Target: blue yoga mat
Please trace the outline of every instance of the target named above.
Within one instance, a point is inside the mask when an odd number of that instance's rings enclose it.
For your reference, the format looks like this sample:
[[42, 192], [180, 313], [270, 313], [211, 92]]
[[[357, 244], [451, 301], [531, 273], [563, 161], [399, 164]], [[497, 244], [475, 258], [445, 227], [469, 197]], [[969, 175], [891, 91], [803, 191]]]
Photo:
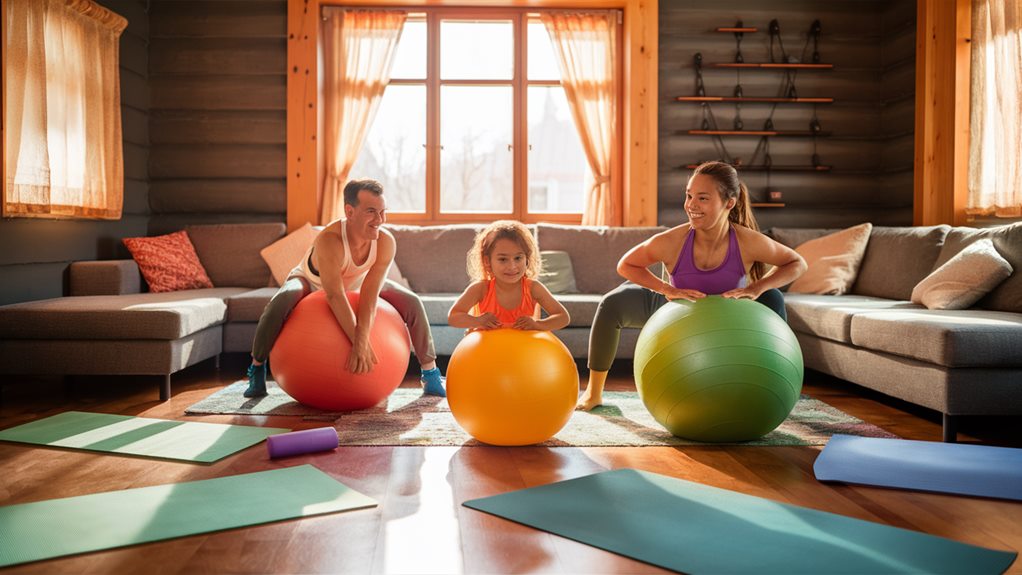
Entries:
[[987, 549], [921, 533], [791, 505], [651, 473], [628, 469], [620, 469], [481, 499], [466, 501], [463, 505], [664, 568], [687, 573], [821, 574], [910, 573], [957, 573], [973, 575], [1003, 573], [1015, 559], [1016, 553]]
[[1022, 449], [975, 445], [833, 435], [814, 463], [815, 477], [821, 481], [834, 481], [888, 487], [1018, 500], [1022, 500]]

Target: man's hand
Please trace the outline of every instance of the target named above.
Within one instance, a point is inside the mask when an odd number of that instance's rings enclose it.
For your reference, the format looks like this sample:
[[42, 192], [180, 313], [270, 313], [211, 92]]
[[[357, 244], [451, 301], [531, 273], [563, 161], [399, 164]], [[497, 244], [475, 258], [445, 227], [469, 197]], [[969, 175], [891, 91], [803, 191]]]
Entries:
[[367, 336], [366, 338], [358, 338], [353, 346], [347, 362], [347, 368], [351, 373], [358, 374], [364, 374], [370, 372], [378, 361], [377, 357]]
[[537, 330], [541, 329], [539, 325], [536, 320], [531, 317], [526, 316], [522, 316], [516, 319], [512, 327], [519, 330]]

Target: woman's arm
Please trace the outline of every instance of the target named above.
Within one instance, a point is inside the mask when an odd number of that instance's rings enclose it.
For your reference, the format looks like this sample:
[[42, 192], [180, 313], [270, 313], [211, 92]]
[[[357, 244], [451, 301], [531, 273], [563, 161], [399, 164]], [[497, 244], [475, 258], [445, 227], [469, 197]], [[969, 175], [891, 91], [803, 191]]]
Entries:
[[666, 266], [671, 265], [667, 262], [676, 261], [681, 251], [681, 247], [688, 232], [689, 226], [685, 224], [653, 236], [630, 250], [622, 257], [617, 266], [617, 273], [631, 282], [661, 294], [670, 299], [684, 299], [692, 301], [704, 297], [703, 293], [696, 290], [676, 288], [649, 271], [648, 267], [656, 263], [662, 263]]
[[787, 285], [799, 277], [806, 271], [807, 265], [804, 259], [795, 251], [752, 229], [736, 227], [742, 249], [742, 255], [745, 261], [760, 262], [773, 266], [772, 270], [756, 281], [751, 283], [744, 288], [740, 288], [721, 294], [725, 297], [736, 298], [742, 297], [756, 299], [765, 291], [772, 288], [779, 288]]

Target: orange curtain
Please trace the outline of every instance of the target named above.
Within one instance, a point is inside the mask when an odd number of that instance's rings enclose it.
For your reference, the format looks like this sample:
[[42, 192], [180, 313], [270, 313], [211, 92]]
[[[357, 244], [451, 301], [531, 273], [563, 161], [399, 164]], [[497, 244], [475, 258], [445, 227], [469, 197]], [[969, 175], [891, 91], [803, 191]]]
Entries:
[[1022, 0], [973, 0], [972, 32], [969, 185], [966, 213], [1016, 218], [1022, 216]]
[[4, 215], [27, 217], [120, 219], [123, 201], [123, 162], [119, 81], [119, 38], [128, 21], [89, 0], [5, 0], [6, 22], [6, 97]]
[[407, 14], [403, 12], [329, 9], [322, 23], [324, 126], [325, 177], [319, 208], [320, 223], [325, 224], [343, 216], [343, 187], [363, 144], [389, 80], [394, 55]]
[[581, 13], [561, 12], [542, 12], [541, 17], [557, 53], [562, 84], [590, 167], [590, 186], [584, 203], [582, 225], [622, 225], [621, 193], [612, 186], [612, 168], [616, 146], [619, 84], [615, 48], [618, 12]]

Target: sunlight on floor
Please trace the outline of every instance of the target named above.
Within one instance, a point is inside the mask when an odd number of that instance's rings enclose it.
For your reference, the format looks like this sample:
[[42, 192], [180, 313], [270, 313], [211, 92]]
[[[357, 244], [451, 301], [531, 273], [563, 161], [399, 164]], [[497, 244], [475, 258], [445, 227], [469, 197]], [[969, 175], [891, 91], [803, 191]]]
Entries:
[[383, 573], [463, 573], [461, 540], [451, 486], [446, 482], [451, 458], [457, 451], [453, 449], [428, 449], [425, 453], [418, 475], [421, 487], [415, 495], [418, 499], [418, 504], [410, 515], [389, 520], [385, 527], [385, 556]]

